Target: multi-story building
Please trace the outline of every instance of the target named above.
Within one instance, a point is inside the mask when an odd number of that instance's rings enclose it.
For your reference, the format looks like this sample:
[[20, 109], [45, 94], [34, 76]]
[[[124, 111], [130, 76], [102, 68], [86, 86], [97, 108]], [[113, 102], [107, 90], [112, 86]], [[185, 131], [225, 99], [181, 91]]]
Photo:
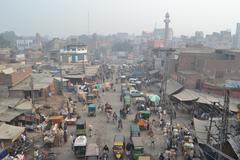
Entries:
[[[222, 89], [224, 85], [227, 80], [240, 80], [240, 62], [239, 64], [240, 58], [240, 50], [222, 49], [212, 50], [214, 49], [187, 49], [179, 51], [178, 67], [177, 78], [178, 82], [182, 84], [187, 88], [206, 90], [211, 93], [214, 87], [214, 92], [219, 91], [218, 93], [223, 93]], [[240, 90], [235, 94], [240, 96]]]
[[239, 49], [240, 47], [240, 23], [237, 23], [236, 29], [236, 33], [234, 37], [234, 42], [233, 47]]
[[153, 49], [152, 53], [153, 57], [153, 69], [159, 71], [161, 76], [162, 75], [163, 75], [165, 71], [166, 68], [168, 70], [165, 72], [169, 73], [169, 76], [174, 73], [175, 73], [176, 69], [176, 61], [177, 57], [176, 53], [174, 49], [170, 49], [161, 48], [157, 49]]
[[66, 46], [65, 45], [64, 49], [61, 49], [60, 52], [60, 60], [64, 63], [77, 63], [88, 62], [88, 53], [87, 46], [82, 44], [70, 44]]
[[17, 40], [16, 41], [16, 45], [19, 50], [23, 50], [32, 48], [34, 44], [34, 41], [31, 39], [19, 39]]

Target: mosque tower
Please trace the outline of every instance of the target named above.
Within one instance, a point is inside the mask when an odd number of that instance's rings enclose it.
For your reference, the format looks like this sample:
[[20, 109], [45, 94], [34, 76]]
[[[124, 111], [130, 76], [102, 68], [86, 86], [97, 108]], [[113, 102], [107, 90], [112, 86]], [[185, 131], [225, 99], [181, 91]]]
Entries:
[[170, 17], [168, 11], [165, 15], [165, 21], [164, 19], [165, 27], [165, 32], [164, 43], [164, 47], [168, 47], [169, 46], [168, 41], [169, 43], [169, 28], [170, 18], [169, 20]]

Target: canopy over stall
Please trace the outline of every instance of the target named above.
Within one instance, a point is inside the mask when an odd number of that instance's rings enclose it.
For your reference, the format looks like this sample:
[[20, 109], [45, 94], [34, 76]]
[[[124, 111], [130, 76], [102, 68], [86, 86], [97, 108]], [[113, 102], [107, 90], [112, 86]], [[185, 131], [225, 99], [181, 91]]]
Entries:
[[25, 131], [25, 128], [24, 127], [14, 126], [6, 124], [2, 124], [0, 127], [0, 142], [1, 140], [6, 148], [6, 145], [11, 143], [18, 139], [21, 134]]

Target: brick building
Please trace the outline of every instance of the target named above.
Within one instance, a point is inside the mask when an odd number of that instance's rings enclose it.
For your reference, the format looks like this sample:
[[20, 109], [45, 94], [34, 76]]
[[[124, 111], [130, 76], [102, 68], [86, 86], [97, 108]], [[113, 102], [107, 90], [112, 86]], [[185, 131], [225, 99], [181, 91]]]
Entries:
[[[240, 80], [240, 50], [219, 49], [215, 50], [209, 49], [187, 49], [183, 50], [180, 50], [178, 64], [177, 81], [182, 84], [187, 88], [204, 90], [210, 93], [215, 93], [222, 94], [224, 84], [226, 80]], [[235, 90], [233, 95], [240, 95], [236, 92], [240, 92]]]
[[32, 67], [31, 66], [27, 66], [16, 64], [11, 64], [13, 65], [8, 65], [2, 68], [4, 69], [0, 70], [0, 85], [5, 85], [9, 87], [11, 87], [22, 81], [31, 75], [32, 71]]
[[26, 66], [19, 64], [10, 64], [6, 65], [0, 65], [0, 97], [8, 97], [9, 95], [9, 88], [14, 86], [24, 80], [30, 76], [32, 72], [32, 68], [30, 66]]

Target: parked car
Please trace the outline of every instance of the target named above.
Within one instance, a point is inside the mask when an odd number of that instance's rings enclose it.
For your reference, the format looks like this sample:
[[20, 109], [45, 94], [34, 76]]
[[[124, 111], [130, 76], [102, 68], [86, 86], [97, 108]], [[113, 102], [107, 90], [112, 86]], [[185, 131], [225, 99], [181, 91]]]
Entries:
[[143, 93], [137, 90], [130, 90], [130, 96], [133, 97], [140, 97], [144, 95]]

